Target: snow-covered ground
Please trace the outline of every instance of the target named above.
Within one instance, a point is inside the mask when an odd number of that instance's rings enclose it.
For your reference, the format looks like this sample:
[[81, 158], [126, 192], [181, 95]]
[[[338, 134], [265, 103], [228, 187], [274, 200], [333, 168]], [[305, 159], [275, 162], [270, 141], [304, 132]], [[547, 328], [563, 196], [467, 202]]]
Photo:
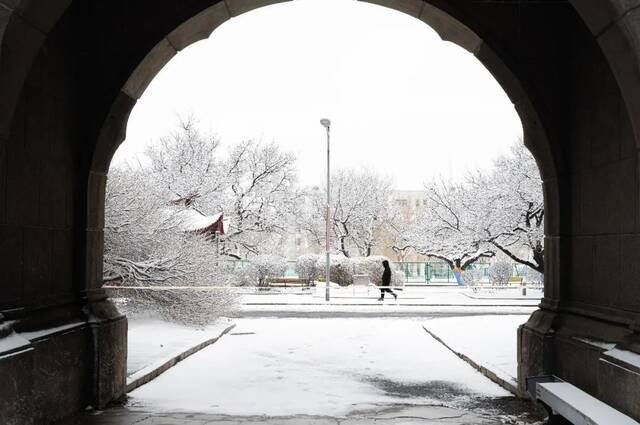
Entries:
[[[493, 289], [486, 288], [475, 292], [466, 287], [447, 286], [443, 287], [411, 286], [406, 286], [397, 292], [398, 296], [397, 302], [389, 293], [385, 295], [384, 304], [415, 305], [467, 305], [471, 306], [486, 305], [520, 305], [535, 306], [539, 303], [542, 296], [542, 291], [530, 289], [524, 298], [519, 288]], [[246, 293], [241, 296], [241, 303], [245, 305], [266, 304], [291, 304], [308, 305], [325, 304], [325, 287], [321, 285], [315, 288], [306, 289], [294, 288], [281, 288], [253, 293]], [[377, 301], [381, 291], [374, 287], [369, 288], [364, 287], [331, 287], [329, 305], [378, 305], [383, 303]]]
[[224, 318], [220, 319], [213, 324], [203, 329], [192, 328], [150, 317], [128, 317], [128, 342], [127, 375], [130, 376], [146, 367], [163, 360], [167, 359], [211, 338], [216, 337], [231, 324], [231, 320]]
[[[276, 316], [281, 317], [307, 317], [311, 315], [335, 317], [391, 317], [443, 316], [479, 314], [530, 314], [538, 307], [541, 291], [530, 291], [530, 296], [525, 299], [519, 298], [505, 299], [505, 295], [515, 297], [514, 290], [509, 289], [499, 290], [485, 290], [475, 293], [468, 288], [454, 287], [405, 287], [403, 291], [399, 291], [397, 301], [387, 295], [384, 301], [378, 301], [379, 291], [373, 287], [368, 294], [366, 288], [361, 287], [356, 289], [355, 294], [352, 288], [332, 288], [330, 302], [324, 300], [324, 289], [304, 290], [297, 288], [279, 288], [252, 294], [246, 292], [240, 299], [238, 317]], [[471, 298], [478, 295], [488, 297], [485, 299]]]
[[479, 365], [484, 366], [496, 374], [500, 378], [517, 386], [517, 328], [528, 320], [529, 315], [489, 315], [485, 316], [473, 316], [429, 319], [423, 322], [425, 328], [441, 339], [453, 350], [467, 356]]
[[[424, 320], [392, 319], [236, 319], [236, 327], [215, 344], [195, 354], [147, 384], [130, 393], [130, 408], [148, 411], [176, 411], [273, 416], [298, 414], [343, 416], [354, 412], [379, 409], [395, 405], [421, 405], [436, 404], [463, 408], [478, 401], [508, 396], [507, 392], [471, 368], [422, 330]], [[515, 345], [515, 335], [510, 341]]]

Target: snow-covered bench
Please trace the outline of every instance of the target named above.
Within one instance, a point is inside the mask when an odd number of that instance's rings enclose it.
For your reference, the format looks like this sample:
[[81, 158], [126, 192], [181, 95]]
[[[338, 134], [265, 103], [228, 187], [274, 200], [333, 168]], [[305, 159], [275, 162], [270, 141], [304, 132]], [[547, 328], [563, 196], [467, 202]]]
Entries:
[[577, 425], [640, 425], [636, 421], [569, 383], [561, 382], [536, 382], [535, 387], [535, 396], [547, 409], [550, 416], [550, 423], [563, 423], [557, 418], [560, 416], [570, 423]]

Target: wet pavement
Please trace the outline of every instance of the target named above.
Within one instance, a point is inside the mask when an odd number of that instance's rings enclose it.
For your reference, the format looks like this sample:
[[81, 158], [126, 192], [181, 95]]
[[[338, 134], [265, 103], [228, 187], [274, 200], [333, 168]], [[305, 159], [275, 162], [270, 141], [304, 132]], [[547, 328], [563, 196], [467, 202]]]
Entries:
[[374, 412], [362, 412], [343, 417], [334, 417], [303, 415], [275, 416], [239, 416], [193, 413], [162, 413], [136, 412], [123, 408], [115, 408], [107, 411], [87, 412], [63, 423], [65, 425], [203, 425], [211, 424], [228, 425], [247, 425], [256, 424], [279, 425], [362, 425], [375, 423], [381, 425], [409, 425], [418, 424], [425, 425], [434, 424], [467, 425], [530, 424], [535, 422], [524, 422], [508, 417], [495, 416], [488, 412], [478, 414], [467, 411], [437, 406], [397, 406], [393, 408], [387, 408]]

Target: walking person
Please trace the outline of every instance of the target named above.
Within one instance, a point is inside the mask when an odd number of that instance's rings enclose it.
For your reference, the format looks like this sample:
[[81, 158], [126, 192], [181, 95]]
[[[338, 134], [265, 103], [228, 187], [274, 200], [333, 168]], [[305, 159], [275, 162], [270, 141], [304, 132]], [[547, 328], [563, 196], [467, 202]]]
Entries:
[[381, 292], [380, 297], [377, 301], [383, 301], [384, 299], [385, 292], [391, 293], [396, 300], [398, 295], [389, 288], [391, 281], [391, 271], [388, 260], [383, 260], [382, 262], [384, 269], [382, 276], [382, 281], [380, 290]]

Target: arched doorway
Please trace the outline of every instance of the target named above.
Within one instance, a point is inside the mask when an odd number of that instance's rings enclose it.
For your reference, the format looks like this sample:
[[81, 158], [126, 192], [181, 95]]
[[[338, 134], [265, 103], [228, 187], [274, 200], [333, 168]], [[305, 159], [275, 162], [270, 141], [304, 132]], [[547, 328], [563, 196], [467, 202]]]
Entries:
[[[57, 1], [42, 4], [3, 0], [0, 4], [0, 98], [1, 184], [3, 281], [0, 287], [0, 309], [7, 324], [2, 332], [50, 329], [47, 333], [0, 352], [0, 374], [18, 385], [9, 389], [0, 410], [5, 417], [62, 416], [88, 404], [103, 405], [123, 392], [122, 361], [126, 320], [114, 310], [100, 289], [103, 197], [107, 166], [113, 152], [123, 138], [127, 115], [151, 79], [176, 52], [207, 35], [222, 21], [273, 1], [246, 0], [118, 3]], [[377, 2], [422, 19], [443, 37], [474, 53], [499, 81], [520, 113], [525, 129], [525, 142], [537, 159], [544, 179], [547, 216], [545, 297], [539, 309], [520, 331], [520, 377], [552, 372], [637, 418], [640, 414], [633, 395], [639, 384], [632, 365], [612, 361], [598, 345], [601, 340], [636, 352], [640, 295], [637, 278], [639, 206], [637, 145], [640, 140], [640, 84], [638, 8], [612, 1], [593, 6], [580, 2], [531, 2], [497, 3], [450, 1], [390, 0]], [[59, 385], [69, 389], [62, 403], [46, 388]], [[72, 361], [59, 362], [58, 351], [68, 352]], [[20, 405], [15, 401], [26, 397], [34, 402]]]

